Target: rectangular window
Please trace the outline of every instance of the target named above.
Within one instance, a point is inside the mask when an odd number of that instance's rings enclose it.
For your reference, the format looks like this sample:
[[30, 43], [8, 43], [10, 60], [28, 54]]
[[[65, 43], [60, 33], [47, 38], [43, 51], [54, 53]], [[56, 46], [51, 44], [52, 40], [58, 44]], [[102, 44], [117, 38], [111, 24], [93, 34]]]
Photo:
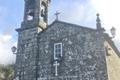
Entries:
[[62, 56], [62, 43], [55, 43], [54, 46], [54, 60], [60, 59]]

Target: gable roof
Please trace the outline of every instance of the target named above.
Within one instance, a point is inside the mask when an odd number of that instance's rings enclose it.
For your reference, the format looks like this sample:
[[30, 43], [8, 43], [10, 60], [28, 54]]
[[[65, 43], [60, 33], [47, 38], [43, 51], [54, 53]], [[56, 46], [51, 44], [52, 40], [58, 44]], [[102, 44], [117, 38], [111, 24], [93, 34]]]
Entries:
[[52, 27], [53, 25], [57, 23], [61, 24], [68, 25], [67, 27], [72, 26], [70, 27], [75, 27], [85, 29], [93, 31], [97, 31], [97, 29], [90, 28], [88, 27], [82, 26], [75, 24], [70, 23], [61, 21], [60, 20], [56, 20], [54, 21], [49, 25], [48, 26], [48, 27], [43, 30], [43, 31], [38, 34], [39, 35], [43, 33], [48, 29]]
[[75, 27], [77, 27], [87, 29], [95, 31], [97, 30], [95, 29], [84, 26], [79, 25], [66, 22], [61, 21], [59, 20], [55, 20], [53, 23], [48, 26], [48, 29], [50, 27], [56, 23], [58, 23], [68, 25]]

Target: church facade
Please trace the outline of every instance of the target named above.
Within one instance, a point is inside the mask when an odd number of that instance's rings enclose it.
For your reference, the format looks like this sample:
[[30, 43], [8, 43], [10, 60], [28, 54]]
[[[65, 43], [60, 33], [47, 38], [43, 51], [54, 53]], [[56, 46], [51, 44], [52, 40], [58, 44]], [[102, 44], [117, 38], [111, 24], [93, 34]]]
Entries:
[[21, 28], [17, 29], [18, 33], [18, 47], [16, 56], [15, 73], [15, 79], [18, 80], [108, 80], [107, 65], [105, 45], [105, 40], [104, 31], [100, 23], [99, 14], [97, 14], [97, 20], [96, 24], [97, 24], [96, 29], [93, 29], [82, 26], [64, 22], [57, 19], [52, 23], [53, 24], [48, 25], [48, 6], [50, 2], [50, 0], [25, 0], [25, 6], [24, 19], [21, 25]]

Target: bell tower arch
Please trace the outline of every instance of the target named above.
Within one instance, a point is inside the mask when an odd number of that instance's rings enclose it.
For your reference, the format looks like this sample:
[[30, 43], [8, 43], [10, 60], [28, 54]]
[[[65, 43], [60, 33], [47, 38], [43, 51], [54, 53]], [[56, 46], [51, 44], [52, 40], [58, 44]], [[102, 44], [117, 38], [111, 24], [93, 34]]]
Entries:
[[[48, 7], [50, 0], [24, 0], [25, 2], [24, 17], [23, 24], [34, 24], [38, 26], [42, 29], [45, 29], [47, 27], [48, 23]], [[27, 25], [26, 27], [28, 27]]]

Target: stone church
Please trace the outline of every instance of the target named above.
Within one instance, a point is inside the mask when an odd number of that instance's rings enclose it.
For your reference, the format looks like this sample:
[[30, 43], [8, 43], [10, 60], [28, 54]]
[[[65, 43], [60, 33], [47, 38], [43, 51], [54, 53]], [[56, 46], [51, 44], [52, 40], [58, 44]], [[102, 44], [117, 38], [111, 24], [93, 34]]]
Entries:
[[[116, 77], [120, 78], [118, 73], [120, 73], [120, 55], [112, 40], [109, 36], [108, 34], [104, 33], [104, 29], [101, 26], [101, 22], [98, 13], [97, 16], [96, 25], [96, 29], [92, 29], [87, 27], [82, 26], [61, 21], [60, 20], [59, 22], [58, 17], [52, 24], [48, 25], [48, 6], [51, 1], [49, 0], [25, 0], [24, 18], [20, 28], [18, 30], [17, 28], [18, 36], [18, 41], [16, 58], [15, 71], [15, 80], [118, 80]], [[116, 59], [116, 61], [113, 60]], [[111, 53], [109, 52], [112, 51]]]

